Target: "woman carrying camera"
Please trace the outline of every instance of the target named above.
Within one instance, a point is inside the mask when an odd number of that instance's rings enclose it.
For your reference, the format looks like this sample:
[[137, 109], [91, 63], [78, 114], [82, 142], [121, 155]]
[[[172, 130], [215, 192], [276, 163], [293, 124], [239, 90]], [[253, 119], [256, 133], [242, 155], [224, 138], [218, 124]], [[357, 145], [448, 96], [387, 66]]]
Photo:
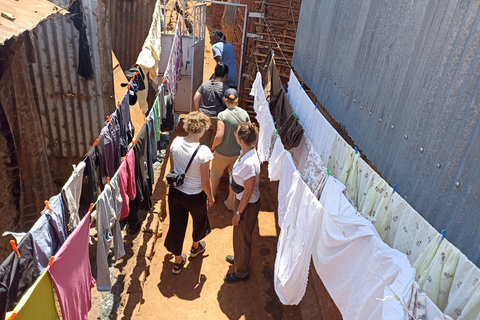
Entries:
[[250, 122], [244, 122], [239, 124], [237, 131], [235, 131], [236, 140], [241, 148], [240, 156], [235, 163], [230, 178], [230, 184], [236, 195], [235, 205], [236, 211], [232, 218], [232, 225], [234, 226], [233, 237], [233, 242], [234, 256], [230, 255], [226, 257], [226, 261], [234, 265], [234, 272], [226, 275], [223, 279], [229, 283], [234, 283], [240, 280], [247, 279], [249, 274], [249, 263], [251, 254], [252, 240], [252, 236], [257, 220], [260, 208], [260, 193], [259, 188], [260, 162], [255, 147], [258, 137], [258, 129], [256, 125]]
[[[189, 211], [192, 216], [193, 222], [193, 242], [189, 253], [192, 258], [205, 251], [206, 244], [202, 239], [209, 234], [211, 230], [206, 207], [211, 207], [214, 202], [211, 189], [209, 167], [209, 161], [214, 157], [207, 146], [200, 145], [199, 140], [210, 126], [209, 117], [200, 112], [196, 111], [188, 114], [184, 121], [184, 128], [188, 135], [184, 137], [176, 137], [170, 145], [171, 161], [174, 172], [168, 180], [170, 185], [168, 199], [170, 219], [169, 229], [165, 241], [165, 247], [175, 255], [175, 263], [171, 273], [179, 274], [186, 261], [186, 255], [182, 251], [188, 220]], [[180, 174], [184, 173], [183, 180]]]

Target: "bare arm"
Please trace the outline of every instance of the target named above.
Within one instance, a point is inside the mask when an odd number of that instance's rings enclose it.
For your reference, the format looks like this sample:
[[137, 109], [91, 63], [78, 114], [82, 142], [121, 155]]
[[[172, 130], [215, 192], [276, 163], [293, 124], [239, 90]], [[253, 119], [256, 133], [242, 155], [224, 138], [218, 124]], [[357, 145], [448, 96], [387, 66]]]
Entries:
[[203, 191], [206, 193], [207, 197], [207, 206], [210, 207], [212, 206], [215, 200], [214, 199], [212, 193], [210, 179], [210, 173], [209, 162], [205, 162], [200, 165], [201, 177], [201, 182]]
[[[244, 189], [242, 197], [238, 206], [237, 211], [238, 211], [242, 214], [248, 204], [248, 202], [253, 192], [256, 177], [254, 176], [244, 181]], [[238, 226], [240, 221], [240, 215], [234, 214], [233, 218], [232, 219], [232, 225], [234, 226]]]
[[200, 110], [199, 109], [199, 107], [201, 100], [201, 94], [197, 91], [194, 96], [193, 99], [193, 104], [196, 111]]
[[225, 125], [222, 121], [218, 119], [217, 122], [217, 128], [216, 135], [215, 135], [211, 150], [213, 151], [214, 149], [222, 143], [224, 136]]

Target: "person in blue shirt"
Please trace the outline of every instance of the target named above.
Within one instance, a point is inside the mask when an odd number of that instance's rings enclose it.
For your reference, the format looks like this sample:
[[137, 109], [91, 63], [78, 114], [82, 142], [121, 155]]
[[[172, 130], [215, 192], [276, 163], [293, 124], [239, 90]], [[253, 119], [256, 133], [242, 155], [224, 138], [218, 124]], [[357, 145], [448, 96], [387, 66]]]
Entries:
[[212, 49], [214, 57], [217, 63], [222, 62], [228, 66], [228, 74], [225, 83], [228, 86], [236, 89], [238, 84], [237, 83], [237, 68], [235, 52], [234, 46], [230, 43], [226, 42], [226, 38], [222, 31], [218, 30], [214, 30], [210, 35], [210, 42], [212, 45]]

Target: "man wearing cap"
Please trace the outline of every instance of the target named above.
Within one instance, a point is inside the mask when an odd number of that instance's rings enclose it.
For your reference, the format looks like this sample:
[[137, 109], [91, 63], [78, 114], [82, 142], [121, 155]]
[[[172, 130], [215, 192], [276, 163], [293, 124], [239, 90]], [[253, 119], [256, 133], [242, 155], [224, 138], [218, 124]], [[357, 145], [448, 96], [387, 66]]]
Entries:
[[[232, 88], [228, 88], [225, 92], [224, 99], [227, 109], [219, 113], [216, 132], [213, 143], [212, 148], [214, 155], [211, 171], [211, 176], [212, 192], [215, 196], [221, 177], [227, 167], [230, 174], [237, 159], [240, 153], [241, 148], [236, 141], [234, 133], [237, 129], [239, 122], [249, 122], [250, 120], [248, 113], [237, 106], [238, 102], [238, 95], [236, 90]], [[233, 211], [235, 199], [235, 194], [229, 186], [229, 194], [227, 199], [224, 203], [227, 208]]]
[[218, 30], [213, 30], [210, 35], [210, 41], [212, 48], [214, 58], [217, 62], [222, 62], [229, 67], [229, 72], [225, 84], [233, 88], [237, 89], [237, 68], [235, 52], [234, 46], [226, 41], [226, 38], [222, 31]]
[[214, 136], [215, 136], [217, 125], [217, 115], [226, 108], [223, 100], [224, 92], [229, 87], [224, 84], [228, 74], [228, 66], [221, 62], [216, 65], [213, 79], [204, 82], [200, 86], [194, 96], [193, 103], [195, 110], [200, 111], [210, 117], [211, 126], [200, 139], [200, 143], [205, 145], [211, 148]]

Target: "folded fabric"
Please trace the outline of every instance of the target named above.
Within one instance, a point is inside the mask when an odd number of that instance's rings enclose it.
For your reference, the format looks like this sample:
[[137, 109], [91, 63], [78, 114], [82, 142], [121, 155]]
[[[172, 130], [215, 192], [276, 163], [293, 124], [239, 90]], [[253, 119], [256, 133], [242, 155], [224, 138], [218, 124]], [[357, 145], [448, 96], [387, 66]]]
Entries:
[[11, 319], [20, 320], [43, 319], [55, 320], [60, 319], [56, 307], [51, 277], [47, 270], [44, 271], [31, 286], [11, 312], [7, 312], [6, 316], [6, 320], [13, 320]]
[[120, 228], [120, 216], [122, 208], [122, 200], [117, 173], [111, 180], [110, 185], [106, 184], [104, 191], [100, 194], [97, 205], [97, 233], [98, 237], [97, 244], [97, 287], [98, 291], [111, 291], [110, 273], [108, 261], [108, 254], [112, 245], [112, 239], [114, 250], [116, 260], [125, 254], [122, 235]]
[[440, 241], [442, 235], [437, 235], [431, 242], [413, 265], [416, 269], [416, 280], [429, 297], [442, 311], [446, 308], [448, 301], [448, 296], [452, 286], [453, 280], [461, 253], [461, 252], [445, 239]]
[[74, 170], [68, 181], [67, 181], [62, 189], [62, 198], [65, 204], [64, 208], [68, 222], [67, 224], [68, 230], [74, 230], [80, 221], [79, 212], [78, 212], [82, 188], [83, 172], [85, 168], [85, 162], [81, 161], [77, 166], [74, 166]]
[[11, 252], [7, 258], [0, 266], [0, 314], [5, 315], [5, 312], [13, 309], [15, 304], [34, 282], [39, 273], [37, 272], [33, 255], [33, 242], [31, 234], [27, 233], [18, 244], [17, 248], [20, 254], [19, 258], [16, 252]]
[[47, 269], [51, 277], [61, 310], [63, 319], [69, 319], [88, 320], [88, 312], [91, 310], [91, 288], [95, 286], [95, 281], [92, 276], [89, 258], [89, 253], [90, 213], [87, 213], [78, 226], [60, 249], [56, 255], [51, 266]]
[[317, 225], [316, 220], [323, 209], [308, 187], [302, 180], [298, 172], [294, 172], [292, 181], [291, 181], [287, 206], [282, 226], [277, 245], [277, 253], [275, 261], [275, 269], [274, 284], [275, 290], [281, 302], [288, 305], [295, 305], [299, 303], [304, 296], [307, 284], [314, 237]]

